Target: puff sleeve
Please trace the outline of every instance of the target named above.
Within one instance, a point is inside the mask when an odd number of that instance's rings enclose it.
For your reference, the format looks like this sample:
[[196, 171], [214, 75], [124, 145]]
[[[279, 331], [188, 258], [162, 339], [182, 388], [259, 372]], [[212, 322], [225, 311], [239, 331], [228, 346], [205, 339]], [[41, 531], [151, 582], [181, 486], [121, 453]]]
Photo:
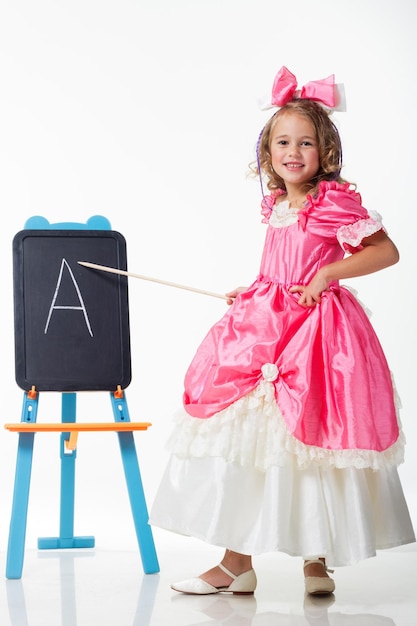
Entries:
[[368, 212], [362, 205], [361, 196], [347, 183], [342, 184], [334, 182], [322, 182], [319, 186], [318, 193], [313, 197], [308, 195], [308, 202], [305, 208], [299, 212], [299, 220], [303, 229], [308, 226], [308, 230], [331, 242], [338, 243], [344, 251], [352, 253], [359, 250], [363, 247], [361, 243], [363, 239], [383, 229], [381, 216], [375, 212]]

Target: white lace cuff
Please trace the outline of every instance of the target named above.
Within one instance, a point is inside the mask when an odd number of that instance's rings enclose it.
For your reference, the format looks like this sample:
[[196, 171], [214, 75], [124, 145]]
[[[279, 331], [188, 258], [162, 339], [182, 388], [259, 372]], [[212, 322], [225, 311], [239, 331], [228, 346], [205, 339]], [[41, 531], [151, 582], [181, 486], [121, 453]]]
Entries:
[[375, 233], [384, 228], [382, 222], [382, 218], [376, 211], [370, 211], [368, 218], [359, 220], [353, 224], [341, 226], [337, 232], [337, 238], [339, 243], [344, 250], [351, 250], [360, 247], [361, 241], [365, 238]]

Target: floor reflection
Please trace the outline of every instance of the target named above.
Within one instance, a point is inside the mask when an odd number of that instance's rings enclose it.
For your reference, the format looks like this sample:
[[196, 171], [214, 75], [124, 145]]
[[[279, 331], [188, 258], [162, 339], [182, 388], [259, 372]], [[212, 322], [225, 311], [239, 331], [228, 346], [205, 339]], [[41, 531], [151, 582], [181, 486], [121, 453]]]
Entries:
[[[415, 592], [415, 572], [417, 553], [415, 548], [388, 552], [369, 562], [338, 571], [338, 589], [334, 596], [322, 597], [306, 596], [298, 564], [289, 558], [267, 555], [258, 558], [260, 584], [254, 596], [236, 596], [225, 594], [194, 596], [175, 593], [170, 587], [170, 581], [188, 571], [194, 571], [203, 563], [212, 560], [211, 551], [182, 549], [182, 544], [174, 550], [160, 551], [161, 569], [160, 574], [144, 575], [137, 550], [85, 550], [29, 551], [26, 556], [25, 572], [21, 580], [0, 580], [0, 626], [131, 626], [413, 626], [417, 624], [417, 598]], [[5, 554], [0, 552], [0, 569], [5, 567]]]
[[29, 626], [27, 618], [25, 595], [23, 585], [21, 580], [6, 580], [7, 601], [9, 614], [12, 626]]
[[179, 595], [172, 598], [173, 606], [180, 608], [180, 604], [186, 605], [210, 619], [206, 621], [187, 622], [187, 626], [308, 626], [396, 626], [394, 621], [389, 617], [371, 614], [355, 614], [329, 610], [335, 602], [335, 596], [320, 597], [304, 596], [303, 614], [291, 611], [287, 614], [280, 613], [273, 611], [257, 611], [257, 602], [255, 596], [183, 596]]
[[[75, 560], [79, 558], [94, 558], [94, 552], [67, 551], [63, 552], [51, 552], [40, 553], [40, 558], [59, 558], [59, 578], [61, 609], [61, 626], [77, 626], [76, 578], [75, 567]], [[131, 626], [152, 626], [152, 615], [159, 582], [159, 575], [153, 575], [143, 575], [139, 591], [135, 612], [132, 616]], [[24, 585], [21, 578], [17, 580], [6, 580], [7, 603], [11, 626], [32, 626], [27, 614]]]

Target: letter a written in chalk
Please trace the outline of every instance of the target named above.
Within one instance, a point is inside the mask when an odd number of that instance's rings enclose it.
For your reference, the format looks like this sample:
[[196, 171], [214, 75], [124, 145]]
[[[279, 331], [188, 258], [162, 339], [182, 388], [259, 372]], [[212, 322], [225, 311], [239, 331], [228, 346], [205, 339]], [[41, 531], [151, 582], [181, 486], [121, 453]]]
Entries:
[[[55, 290], [44, 331], [44, 334], [47, 334], [50, 322], [54, 311], [57, 310], [65, 310], [82, 311], [84, 316], [86, 326], [91, 337], [93, 337], [93, 334], [85, 305], [78, 284], [70, 267], [65, 258], [63, 258], [61, 264], [60, 270]], [[78, 306], [70, 305], [57, 305], [56, 303], [61, 285], [64, 269], [68, 272], [74, 286], [78, 298], [79, 304]]]

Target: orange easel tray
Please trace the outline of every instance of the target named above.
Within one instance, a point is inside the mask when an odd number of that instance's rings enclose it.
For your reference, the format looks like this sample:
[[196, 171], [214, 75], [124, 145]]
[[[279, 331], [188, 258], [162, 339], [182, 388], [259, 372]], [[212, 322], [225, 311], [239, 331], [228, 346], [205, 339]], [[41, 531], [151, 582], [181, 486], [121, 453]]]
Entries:
[[14, 432], [74, 432], [91, 431], [95, 432], [100, 431], [127, 431], [145, 430], [152, 425], [148, 422], [132, 422], [94, 423], [78, 423], [74, 422], [68, 423], [36, 423], [21, 422], [19, 423], [13, 423], [5, 424], [5, 429]]

